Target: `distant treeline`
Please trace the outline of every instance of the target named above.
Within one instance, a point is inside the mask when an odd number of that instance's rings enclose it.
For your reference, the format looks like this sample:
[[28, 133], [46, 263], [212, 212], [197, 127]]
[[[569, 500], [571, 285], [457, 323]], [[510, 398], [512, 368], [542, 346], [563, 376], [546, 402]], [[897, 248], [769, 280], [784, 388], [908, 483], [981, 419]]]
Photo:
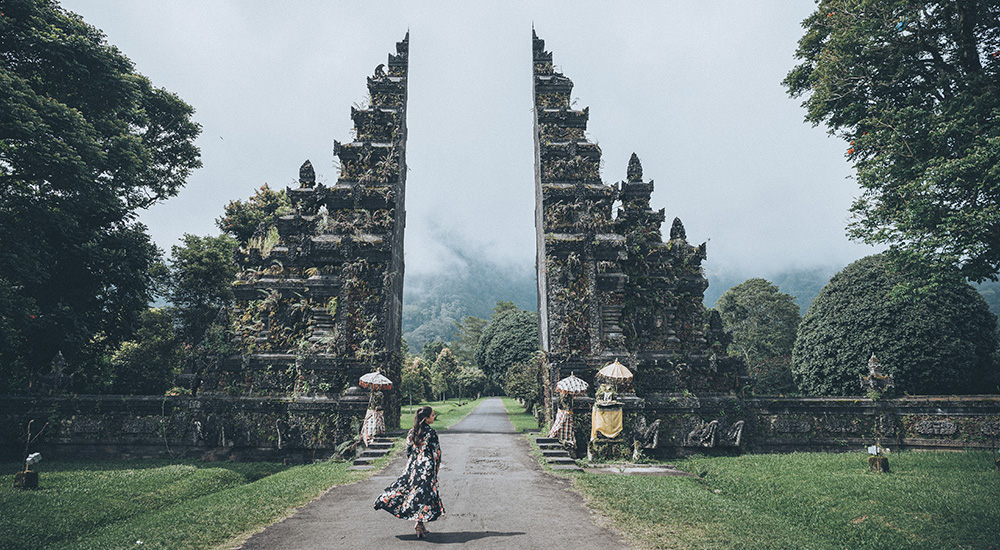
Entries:
[[[520, 308], [535, 311], [537, 307], [535, 274], [533, 270], [498, 266], [488, 262], [466, 258], [468, 268], [440, 275], [407, 275], [404, 288], [403, 327], [404, 335], [411, 350], [419, 350], [425, 342], [438, 340], [448, 342], [454, 338], [455, 324], [467, 316], [488, 319], [497, 301], [504, 300], [512, 301]], [[792, 269], [763, 277], [778, 286], [781, 292], [793, 295], [802, 315], [829, 280], [840, 268], [817, 267], [804, 269]], [[706, 307], [713, 307], [720, 296], [730, 288], [760, 274], [727, 272], [708, 274], [710, 286], [706, 292], [704, 303]], [[1000, 318], [1000, 282], [988, 282], [976, 286], [987, 301], [992, 312]]]

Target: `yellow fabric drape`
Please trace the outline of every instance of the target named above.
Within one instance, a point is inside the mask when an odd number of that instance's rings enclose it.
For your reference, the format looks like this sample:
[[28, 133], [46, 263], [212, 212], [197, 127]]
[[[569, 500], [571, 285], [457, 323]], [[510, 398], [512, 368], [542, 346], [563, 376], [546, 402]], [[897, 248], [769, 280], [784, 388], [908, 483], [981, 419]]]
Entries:
[[612, 409], [601, 409], [595, 406], [592, 410], [592, 423], [591, 440], [596, 440], [598, 432], [609, 438], [614, 438], [623, 430], [623, 416], [622, 409], [618, 408]]

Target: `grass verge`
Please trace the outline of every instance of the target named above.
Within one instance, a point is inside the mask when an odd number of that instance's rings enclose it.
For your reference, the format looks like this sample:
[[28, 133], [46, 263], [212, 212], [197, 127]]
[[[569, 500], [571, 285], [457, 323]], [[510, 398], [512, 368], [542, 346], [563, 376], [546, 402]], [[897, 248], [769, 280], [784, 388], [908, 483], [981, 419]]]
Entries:
[[472, 412], [485, 398], [477, 399], [452, 399], [441, 401], [424, 402], [410, 406], [406, 405], [401, 408], [400, 428], [406, 430], [413, 426], [413, 417], [416, 410], [423, 406], [431, 406], [437, 414], [437, 419], [434, 424], [434, 428], [439, 431], [446, 429]]
[[1000, 540], [1000, 477], [994, 472], [991, 452], [904, 452], [890, 456], [892, 474], [871, 473], [867, 469], [867, 456], [859, 453], [808, 453], [692, 458], [676, 462], [678, 468], [698, 474], [698, 478], [579, 474], [571, 476], [592, 507], [610, 517], [619, 529], [652, 548], [702, 549], [707, 548], [773, 549], [798, 548], [835, 549], [932, 548], [994, 548]]
[[[22, 491], [13, 488], [13, 474], [0, 476], [0, 548], [16, 550], [34, 548], [60, 549], [155, 548], [213, 548], [243, 536], [288, 515], [294, 508], [313, 500], [331, 487], [364, 479], [376, 470], [361, 472], [345, 470], [351, 463], [330, 461], [289, 467], [271, 463], [206, 463], [190, 461], [144, 460], [140, 461], [47, 461], [40, 469], [40, 490]], [[4, 472], [19, 469], [17, 464], [5, 465]], [[385, 465], [386, 457], [377, 466]]]
[[530, 430], [535, 431], [539, 430], [539, 425], [534, 416], [529, 412], [525, 411], [523, 406], [515, 399], [506, 396], [501, 398], [509, 418], [517, 432], [522, 433]]

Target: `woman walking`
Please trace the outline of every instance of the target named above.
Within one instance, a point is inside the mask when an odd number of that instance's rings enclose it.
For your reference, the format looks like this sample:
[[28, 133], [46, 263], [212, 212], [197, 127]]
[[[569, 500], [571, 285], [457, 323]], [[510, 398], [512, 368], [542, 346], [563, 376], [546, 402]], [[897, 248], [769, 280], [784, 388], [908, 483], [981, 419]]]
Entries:
[[441, 452], [436, 431], [429, 425], [436, 420], [436, 415], [430, 406], [419, 408], [415, 414], [413, 427], [407, 437], [407, 453], [408, 461], [404, 473], [376, 499], [374, 506], [376, 510], [383, 509], [399, 518], [416, 521], [415, 530], [418, 538], [423, 538], [428, 532], [424, 523], [435, 520], [445, 512], [438, 490], [438, 471], [440, 466]]

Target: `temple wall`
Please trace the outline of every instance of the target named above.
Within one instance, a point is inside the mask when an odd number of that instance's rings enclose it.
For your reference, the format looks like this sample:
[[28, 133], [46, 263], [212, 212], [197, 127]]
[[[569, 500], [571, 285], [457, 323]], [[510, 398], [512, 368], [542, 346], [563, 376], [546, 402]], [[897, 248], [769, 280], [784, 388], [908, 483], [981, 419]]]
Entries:
[[[676, 394], [651, 396], [643, 400], [626, 401], [624, 422], [627, 431], [641, 415], [650, 423], [660, 419], [658, 447], [648, 453], [663, 458], [697, 454], [762, 453], [824, 451], [861, 451], [878, 437], [882, 445], [892, 450], [939, 450], [994, 449], [1000, 447], [1000, 396], [923, 396], [873, 401], [865, 398], [823, 397], [809, 398], [742, 398], [735, 396], [698, 397], [691, 395]], [[593, 399], [581, 398], [574, 402], [576, 432], [579, 452], [585, 455], [586, 442], [590, 437], [590, 409]], [[713, 421], [718, 422], [714, 430], [704, 428]], [[744, 423], [739, 434], [734, 433], [740, 420]]]
[[79, 395], [54, 397], [5, 396], [0, 399], [0, 460], [23, 460], [26, 425], [33, 419], [32, 433], [38, 433], [45, 424], [49, 424], [30, 450], [54, 458], [122, 458], [189, 457], [216, 460], [262, 460], [304, 462], [333, 456], [338, 443], [351, 438], [358, 431], [357, 420], [368, 404], [364, 396], [354, 399], [227, 397]]

